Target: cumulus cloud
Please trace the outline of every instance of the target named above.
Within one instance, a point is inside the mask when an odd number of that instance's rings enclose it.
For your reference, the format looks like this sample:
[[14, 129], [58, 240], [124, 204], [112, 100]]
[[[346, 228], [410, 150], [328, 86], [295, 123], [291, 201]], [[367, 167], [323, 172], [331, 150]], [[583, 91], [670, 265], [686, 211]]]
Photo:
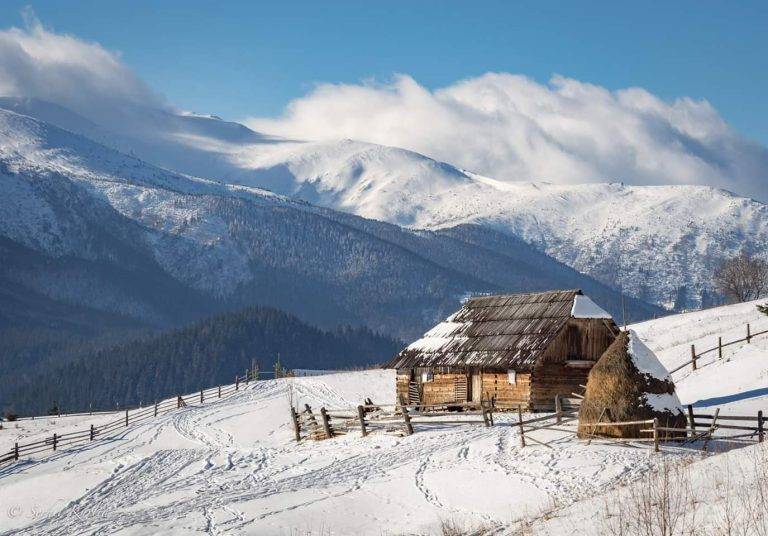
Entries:
[[558, 75], [544, 85], [524, 76], [505, 73], [490, 73], [430, 91], [408, 76], [397, 76], [391, 83], [321, 84], [307, 95], [290, 103], [281, 118], [248, 118], [249, 126], [272, 134], [316, 140], [348, 138], [407, 148], [501, 180], [539, 180], [574, 183], [611, 180], [639, 184], [705, 184], [725, 188], [768, 201], [768, 149], [745, 139], [732, 129], [707, 101], [680, 98], [668, 103], [640, 87], [611, 91], [602, 87]]
[[103, 123], [120, 120], [130, 115], [130, 110], [134, 108], [164, 108], [163, 100], [144, 83], [131, 69], [126, 66], [117, 53], [108, 50], [96, 43], [88, 42], [73, 36], [54, 33], [45, 28], [29, 8], [24, 11], [25, 28], [12, 28], [0, 31], [0, 95], [40, 99], [63, 106], [92, 119], [97, 119]]

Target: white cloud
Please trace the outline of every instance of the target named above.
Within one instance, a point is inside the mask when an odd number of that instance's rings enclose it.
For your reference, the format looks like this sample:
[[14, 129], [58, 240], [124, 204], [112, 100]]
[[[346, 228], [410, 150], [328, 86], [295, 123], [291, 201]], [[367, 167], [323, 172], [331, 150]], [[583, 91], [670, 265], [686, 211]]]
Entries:
[[44, 28], [30, 9], [23, 12], [26, 25], [24, 29], [14, 28], [0, 31], [0, 96], [8, 96], [34, 98], [52, 102], [70, 109], [92, 119], [97, 118], [104, 123], [113, 122], [130, 115], [130, 109], [138, 107], [164, 107], [162, 99], [147, 86], [131, 69], [127, 67], [118, 55], [96, 43], [87, 42], [74, 36], [58, 34]]
[[[722, 187], [768, 202], [768, 148], [744, 139], [725, 122], [708, 102], [682, 98], [669, 103], [638, 87], [613, 92], [599, 86], [557, 76], [544, 85], [523, 76], [504, 73], [491, 73], [430, 91], [408, 76], [397, 76], [391, 83], [321, 84], [305, 96], [290, 103], [281, 118], [251, 118], [246, 123], [262, 132], [298, 139], [320, 140], [349, 138], [407, 148], [501, 180], [542, 180], [572, 183], [613, 180], [637, 184], [697, 183]], [[29, 10], [25, 28], [0, 29], [0, 96], [32, 97], [59, 104], [117, 132], [156, 136], [164, 123], [154, 111], [174, 109], [140, 79], [116, 53], [94, 43], [45, 29]]]
[[350, 138], [407, 148], [476, 172], [504, 180], [542, 180], [571, 183], [613, 180], [637, 184], [708, 184], [768, 201], [768, 149], [745, 139], [732, 129], [708, 102], [681, 98], [669, 103], [638, 87], [611, 92], [602, 87], [555, 75], [546, 86], [524, 76], [501, 73], [490, 73], [430, 91], [408, 76], [397, 76], [390, 84], [319, 84], [311, 93], [290, 103], [280, 118], [249, 118], [246, 123], [258, 130], [294, 138], [319, 139]]

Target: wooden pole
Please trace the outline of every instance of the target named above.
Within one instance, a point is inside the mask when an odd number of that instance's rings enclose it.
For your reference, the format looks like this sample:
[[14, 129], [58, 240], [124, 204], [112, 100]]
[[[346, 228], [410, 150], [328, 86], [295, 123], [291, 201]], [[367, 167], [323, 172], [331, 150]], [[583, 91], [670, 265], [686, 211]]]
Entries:
[[692, 405], [689, 404], [687, 407], [689, 424], [691, 431], [691, 437], [694, 437], [696, 434], [696, 424], [694, 418]]
[[751, 338], [750, 324], [748, 322], [746, 325], [746, 331], [747, 335], [746, 337], [746, 341], [749, 345]]
[[555, 394], [555, 399], [556, 422], [555, 423], [560, 424], [562, 420], [562, 410], [560, 398], [559, 394]]
[[14, 458], [17, 462], [19, 459], [19, 446], [17, 441], [14, 445]]
[[761, 444], [762, 443], [764, 439], [763, 413], [763, 411], [759, 409], [757, 418], [758, 420], [758, 440]]
[[490, 426], [494, 426], [494, 419], [493, 412], [494, 404], [493, 400], [489, 399], [488, 416], [489, 418]]
[[239, 390], [239, 378], [236, 374], [235, 383], [236, 391]]
[[89, 440], [92, 441], [94, 440], [94, 435], [95, 437], [94, 430], [94, 426], [92, 423], [90, 426]]
[[200, 394], [200, 403], [203, 404], [204, 402], [204, 392], [202, 388], [201, 387]]
[[57, 435], [55, 432], [53, 435], [53, 442], [52, 440], [53, 446], [53, 450], [56, 451], [57, 449]]
[[247, 368], [245, 371], [245, 382], [247, 386], [249, 382], [249, 371]]
[[691, 359], [692, 369], [693, 371], [697, 370], [697, 358], [695, 350], [695, 345], [691, 344]]
[[129, 423], [129, 413], [127, 408], [125, 411], [125, 426], [127, 427]]
[[177, 395], [177, 409], [182, 407], [182, 399], [180, 395]]
[[333, 437], [332, 431], [330, 425], [330, 419], [325, 408], [321, 407], [320, 411], [323, 423], [323, 427], [327, 438], [329, 439]]
[[654, 418], [653, 423], [653, 430], [654, 450], [655, 452], [659, 452], [659, 444], [658, 423], [658, 418]]
[[296, 440], [298, 443], [301, 439], [300, 430], [300, 424], [298, 418], [298, 413], [292, 405], [291, 407], [291, 412], [294, 430]]
[[364, 408], [361, 404], [358, 407], [358, 414], [359, 420], [361, 427], [361, 433], [362, 437], [366, 437], [367, 435], [366, 425], [365, 420], [365, 415]]
[[520, 433], [520, 439], [521, 447], [526, 447], [524, 432], [522, 413], [521, 405], [518, 405], [518, 418], [519, 420], [518, 425]]
[[221, 385], [218, 385], [218, 398], [221, 398]]
[[402, 409], [403, 417], [405, 425], [406, 435], [413, 435], [414, 431], [411, 421], [411, 417], [407, 408], [403, 406]]
[[154, 404], [154, 417], [157, 417], [158, 413], [158, 401], [156, 400]]
[[722, 359], [722, 337], [718, 337], [718, 358], [721, 359]]

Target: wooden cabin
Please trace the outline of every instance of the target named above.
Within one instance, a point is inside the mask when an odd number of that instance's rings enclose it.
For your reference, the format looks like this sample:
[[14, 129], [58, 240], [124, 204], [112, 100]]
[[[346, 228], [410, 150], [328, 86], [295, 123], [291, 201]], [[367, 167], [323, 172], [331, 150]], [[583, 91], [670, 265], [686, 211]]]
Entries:
[[611, 316], [578, 290], [565, 290], [534, 293], [475, 297], [468, 300], [462, 308], [399, 353], [384, 367], [397, 369], [397, 399], [424, 404], [445, 404], [493, 400], [498, 408], [522, 406], [525, 410], [552, 410], [555, 395], [570, 397], [573, 392], [582, 392], [591, 368], [615, 339], [619, 331]]

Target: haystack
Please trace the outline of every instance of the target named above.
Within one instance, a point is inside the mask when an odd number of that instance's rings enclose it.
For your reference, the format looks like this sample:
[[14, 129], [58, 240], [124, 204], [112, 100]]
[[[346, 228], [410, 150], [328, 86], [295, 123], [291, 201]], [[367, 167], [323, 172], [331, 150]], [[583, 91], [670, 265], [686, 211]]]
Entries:
[[[671, 377], [655, 355], [638, 337], [632, 330], [620, 334], [604, 353], [589, 373], [585, 395], [579, 413], [579, 437], [601, 436], [624, 438], [651, 438], [650, 434], [641, 434], [640, 429], [648, 429], [650, 425], [598, 427], [588, 425], [600, 422], [621, 422], [658, 419], [660, 427], [686, 428], [686, 420]], [[685, 434], [663, 432], [660, 437]]]

